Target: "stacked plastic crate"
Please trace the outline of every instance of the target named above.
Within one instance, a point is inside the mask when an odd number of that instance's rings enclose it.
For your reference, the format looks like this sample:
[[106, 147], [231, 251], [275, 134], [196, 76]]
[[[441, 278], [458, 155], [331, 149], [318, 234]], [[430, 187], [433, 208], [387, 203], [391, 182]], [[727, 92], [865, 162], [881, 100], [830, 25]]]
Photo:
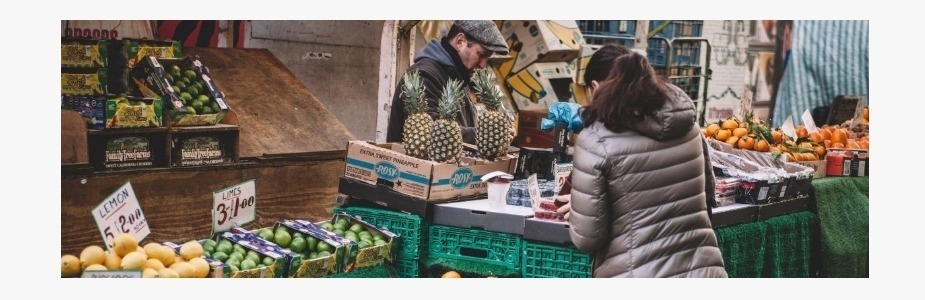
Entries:
[[632, 48], [635, 44], [635, 28], [636, 21], [630, 20], [579, 20], [578, 24], [587, 44], [596, 45], [601, 45], [609, 43], [617, 43]]
[[649, 24], [649, 31], [656, 33], [648, 41], [647, 55], [650, 62], [660, 74], [670, 77], [672, 82], [686, 92], [693, 100], [698, 100], [700, 92], [702, 69], [700, 62], [701, 58], [701, 41], [672, 41], [677, 38], [702, 36], [703, 20], [677, 20], [671, 21], [651, 20]]
[[398, 257], [395, 261], [394, 267], [399, 275], [404, 278], [416, 278], [421, 276], [422, 268], [422, 260], [426, 255], [426, 223], [421, 216], [408, 213], [381, 208], [366, 207], [358, 206], [342, 206], [334, 208], [334, 214], [342, 212], [352, 216], [357, 216], [367, 222], [376, 226], [383, 227], [400, 235], [402, 240], [401, 248]]

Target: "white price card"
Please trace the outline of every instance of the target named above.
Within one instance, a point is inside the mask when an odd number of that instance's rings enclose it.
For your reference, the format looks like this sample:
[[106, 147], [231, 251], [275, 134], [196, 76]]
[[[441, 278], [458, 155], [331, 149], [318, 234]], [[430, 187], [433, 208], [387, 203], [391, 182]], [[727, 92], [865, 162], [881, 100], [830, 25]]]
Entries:
[[796, 141], [797, 137], [793, 120], [792, 116], [788, 116], [781, 126], [782, 133], [790, 137]]
[[255, 220], [256, 212], [256, 195], [255, 180], [254, 179], [223, 189], [213, 193], [212, 228], [212, 234], [225, 231], [237, 226], [242, 226]]
[[815, 122], [809, 109], [808, 109], [804, 111], [804, 112], [801, 116], [801, 118], [806, 129], [807, 128], [807, 133], [814, 133], [818, 132]]
[[117, 271], [86, 271], [82, 272], [82, 278], [142, 278], [142, 271], [136, 270], [119, 270]]
[[537, 175], [532, 173], [527, 179], [527, 187], [528, 191], [531, 201], [532, 207], [536, 208], [539, 207], [540, 201], [540, 193], [539, 189]]
[[856, 106], [850, 126], [850, 128], [854, 128], [858, 126], [860, 123], [863, 116], [863, 110], [866, 105], [867, 107], [867, 96], [860, 96]]
[[112, 251], [114, 236], [124, 233], [130, 234], [134, 237], [136, 241], [141, 241], [151, 232], [129, 180], [127, 182], [106, 198], [95, 208], [92, 213], [105, 243], [108, 249]]

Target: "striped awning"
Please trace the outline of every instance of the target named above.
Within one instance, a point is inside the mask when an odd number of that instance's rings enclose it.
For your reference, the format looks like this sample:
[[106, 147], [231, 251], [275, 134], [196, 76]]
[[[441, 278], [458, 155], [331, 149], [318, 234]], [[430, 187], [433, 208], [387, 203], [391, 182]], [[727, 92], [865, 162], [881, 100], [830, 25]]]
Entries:
[[837, 95], [847, 95], [866, 96], [869, 92], [869, 72], [868, 57], [869, 35], [869, 20], [795, 20], [793, 24], [790, 56], [785, 60], [785, 68], [776, 99], [772, 121], [775, 127], [780, 126], [788, 116], [793, 116], [796, 124], [800, 124], [800, 115], [806, 110], [829, 105]]

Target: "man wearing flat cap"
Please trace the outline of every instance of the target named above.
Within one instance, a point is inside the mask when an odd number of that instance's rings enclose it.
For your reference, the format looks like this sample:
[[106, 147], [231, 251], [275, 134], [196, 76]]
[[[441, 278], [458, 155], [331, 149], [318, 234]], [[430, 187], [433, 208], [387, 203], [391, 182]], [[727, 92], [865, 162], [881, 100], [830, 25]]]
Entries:
[[[443, 38], [439, 40], [434, 39], [424, 46], [414, 58], [414, 64], [405, 72], [419, 71], [425, 88], [425, 99], [427, 103], [427, 112], [434, 120], [438, 116], [437, 109], [441, 91], [450, 78], [461, 80], [464, 84], [464, 95], [470, 95], [470, 78], [477, 69], [487, 67], [488, 59], [494, 52], [505, 56], [508, 52], [507, 45], [495, 23], [489, 20], [456, 20]], [[386, 142], [403, 142], [403, 125], [407, 116], [400, 95], [404, 83], [403, 78], [398, 84], [393, 96]], [[471, 101], [464, 99], [461, 103], [461, 109], [456, 119], [462, 131], [463, 143], [476, 144], [476, 111]]]

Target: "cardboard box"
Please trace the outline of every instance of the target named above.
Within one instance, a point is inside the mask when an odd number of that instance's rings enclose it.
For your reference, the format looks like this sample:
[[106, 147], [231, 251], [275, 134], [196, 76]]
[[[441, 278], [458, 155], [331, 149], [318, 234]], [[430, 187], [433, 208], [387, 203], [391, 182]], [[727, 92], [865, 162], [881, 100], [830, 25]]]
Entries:
[[171, 128], [171, 165], [176, 167], [185, 166], [196, 166], [228, 164], [238, 162], [238, 148], [239, 130], [236, 125], [222, 124], [212, 126], [188, 127], [177, 127]]
[[525, 69], [507, 78], [505, 82], [507, 87], [511, 90], [512, 98], [520, 111], [529, 111], [545, 113], [552, 104], [560, 102], [575, 102], [572, 92], [572, 86], [574, 82], [575, 72], [574, 64], [567, 62], [544, 62], [532, 64]]
[[487, 184], [480, 180], [481, 176], [496, 171], [511, 172], [513, 162], [517, 160], [512, 156], [493, 162], [489, 162], [479, 159], [462, 157], [462, 166], [454, 164], [446, 164], [415, 158], [404, 154], [403, 145], [396, 143], [377, 144], [363, 141], [349, 141], [347, 147], [347, 152], [345, 176], [360, 180], [371, 185], [383, 185], [401, 193], [429, 201], [442, 200], [475, 195], [487, 195]]
[[110, 41], [104, 40], [100, 40], [73, 38], [62, 38], [61, 43], [61, 67], [105, 68], [108, 66], [109, 56], [109, 45]]
[[869, 150], [863, 149], [847, 149], [829, 148], [826, 156], [827, 166], [827, 176], [834, 176], [857, 177], [869, 176]]
[[[319, 239], [323, 239], [323, 241], [335, 247], [334, 255], [335, 259], [335, 272], [348, 272], [354, 268], [354, 262], [359, 251], [359, 245], [343, 236], [338, 235], [334, 232], [323, 228], [324, 224], [331, 221], [315, 223], [305, 220], [292, 220], [293, 224], [286, 224], [292, 226], [298, 226], [292, 228], [297, 228], [302, 232]], [[297, 277], [306, 277], [301, 274], [298, 274]]]
[[162, 123], [163, 101], [159, 98], [120, 97], [106, 100], [105, 111], [105, 128], [131, 128], [154, 127], [161, 127]]
[[123, 67], [132, 68], [143, 60], [149, 56], [153, 56], [157, 58], [178, 58], [182, 57], [182, 50], [180, 42], [176, 41], [162, 41], [142, 39], [122, 39], [121, 44], [122, 48], [120, 54], [123, 58], [125, 64], [118, 67]]
[[343, 259], [347, 250], [343, 244], [337, 240], [331, 237], [325, 232], [313, 226], [305, 226], [293, 220], [280, 220], [273, 227], [274, 233], [276, 228], [282, 226], [287, 228], [291, 232], [297, 232], [301, 233], [307, 237], [312, 237], [318, 240], [318, 243], [326, 243], [335, 249], [332, 255], [320, 257], [312, 258], [303, 253], [302, 259], [298, 266], [294, 271], [289, 273], [287, 277], [306, 278], [315, 278], [343, 271]]
[[349, 271], [354, 269], [380, 265], [386, 262], [392, 262], [396, 259], [400, 246], [401, 240], [397, 234], [383, 228], [379, 228], [358, 218], [352, 217], [345, 213], [335, 214], [330, 222], [335, 223], [340, 219], [346, 219], [349, 224], [360, 224], [365, 231], [369, 231], [374, 234], [379, 233], [383, 238], [386, 244], [380, 245], [371, 245], [365, 248], [358, 247], [355, 256], [347, 266], [345, 270]]
[[823, 160], [813, 161], [800, 161], [796, 162], [797, 164], [808, 167], [812, 168], [814, 171], [813, 178], [823, 178], [827, 176], [827, 169], [828, 163], [824, 158]]
[[[196, 64], [202, 65], [198, 60], [191, 59], [179, 60], [164, 60], [170, 65], [163, 65], [160, 60], [153, 56], [148, 56], [143, 59], [133, 68], [130, 76], [134, 82], [132, 92], [137, 95], [142, 95], [148, 97], [159, 97], [165, 100], [169, 105], [164, 106], [172, 126], [192, 126], [215, 125], [225, 116], [229, 108], [223, 98], [224, 94], [217, 89], [212, 78], [206, 73], [196, 73], [205, 83], [203, 87], [209, 89], [210, 100], [217, 104], [218, 111], [207, 114], [195, 114], [188, 111], [187, 107], [175, 91], [168, 78], [168, 73], [165, 67], [180, 63], [189, 65], [189, 69], [197, 70]], [[205, 72], [203, 68], [199, 68], [200, 72]]]
[[98, 96], [72, 96], [61, 94], [61, 108], [77, 111], [85, 121], [88, 129], [101, 130], [105, 128], [105, 108], [107, 100], [106, 97]]
[[92, 165], [99, 170], [112, 170], [145, 168], [164, 167], [168, 165], [167, 142], [167, 128], [140, 128], [135, 129], [105, 130], [107, 131], [92, 130], [88, 131], [89, 158]]
[[108, 70], [105, 68], [62, 68], [61, 73], [61, 94], [76, 96], [91, 96], [104, 95], [108, 94]]
[[510, 205], [503, 205], [499, 208], [494, 208], [490, 206], [488, 199], [475, 200], [435, 205], [434, 210], [433, 224], [452, 226], [462, 228], [483, 229], [483, 230], [513, 234], [523, 236], [524, 232], [525, 220], [533, 216], [533, 210], [527, 207]]
[[270, 257], [275, 260], [273, 265], [246, 270], [232, 271], [229, 277], [234, 278], [277, 278], [286, 277], [288, 270], [288, 265], [297, 264], [296, 257], [277, 252], [274, 247], [267, 245], [254, 235], [250, 235], [230, 232], [224, 232], [216, 235], [215, 240], [220, 243], [223, 240], [227, 240], [233, 244], [238, 244], [247, 250], [252, 250], [263, 256]]
[[516, 54], [510, 53], [514, 58], [511, 72], [519, 72], [534, 62], [564, 62], [573, 60], [579, 56], [581, 46], [585, 41], [575, 20], [507, 20], [502, 22], [501, 31], [502, 35], [508, 43], [509, 49], [517, 50]]

